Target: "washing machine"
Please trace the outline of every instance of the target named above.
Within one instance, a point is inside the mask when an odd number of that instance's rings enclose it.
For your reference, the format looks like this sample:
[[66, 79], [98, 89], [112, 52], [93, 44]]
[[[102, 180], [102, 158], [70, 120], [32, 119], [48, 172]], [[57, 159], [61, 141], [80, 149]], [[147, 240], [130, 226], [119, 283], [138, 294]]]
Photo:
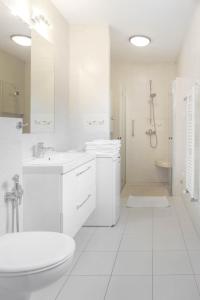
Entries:
[[87, 226], [106, 226], [110, 227], [116, 225], [118, 220], [120, 216], [120, 155], [117, 156], [112, 154], [97, 154], [96, 163], [96, 184], [97, 188], [96, 193], [96, 208], [85, 224]]

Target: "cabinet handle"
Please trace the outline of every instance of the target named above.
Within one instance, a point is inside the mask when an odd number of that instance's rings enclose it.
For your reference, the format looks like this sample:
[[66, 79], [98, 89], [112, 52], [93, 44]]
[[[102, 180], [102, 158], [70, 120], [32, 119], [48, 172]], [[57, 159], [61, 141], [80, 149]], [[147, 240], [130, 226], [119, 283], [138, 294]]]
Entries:
[[88, 168], [76, 174], [76, 176], [79, 176], [88, 171], [91, 167], [90, 165]]
[[90, 193], [85, 200], [80, 204], [79, 204], [76, 206], [77, 210], [81, 208], [90, 198], [92, 196]]

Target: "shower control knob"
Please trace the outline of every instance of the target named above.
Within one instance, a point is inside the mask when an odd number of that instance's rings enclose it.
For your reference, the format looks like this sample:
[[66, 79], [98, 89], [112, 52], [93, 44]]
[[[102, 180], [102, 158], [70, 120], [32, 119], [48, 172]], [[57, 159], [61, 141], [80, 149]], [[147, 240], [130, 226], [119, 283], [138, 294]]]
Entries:
[[150, 135], [151, 136], [156, 134], [156, 131], [151, 129], [147, 130], [145, 133], [146, 135]]

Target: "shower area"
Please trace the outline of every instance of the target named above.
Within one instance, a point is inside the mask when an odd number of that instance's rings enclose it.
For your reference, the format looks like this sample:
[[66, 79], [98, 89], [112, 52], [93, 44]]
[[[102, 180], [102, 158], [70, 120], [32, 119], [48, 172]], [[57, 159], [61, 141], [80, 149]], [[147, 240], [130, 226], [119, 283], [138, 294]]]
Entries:
[[[127, 185], [136, 187], [139, 191], [141, 187], [150, 188], [154, 187], [159, 189], [160, 187], [169, 191], [170, 177], [170, 173], [172, 133], [172, 103], [171, 90], [172, 82], [175, 76], [175, 68], [173, 64], [162, 64], [132, 65], [124, 67], [120, 66], [115, 67], [114, 80], [115, 88], [121, 84], [126, 92], [126, 180]], [[119, 101], [120, 95], [118, 100], [115, 95], [114, 102]], [[114, 107], [117, 108], [116, 102]]]

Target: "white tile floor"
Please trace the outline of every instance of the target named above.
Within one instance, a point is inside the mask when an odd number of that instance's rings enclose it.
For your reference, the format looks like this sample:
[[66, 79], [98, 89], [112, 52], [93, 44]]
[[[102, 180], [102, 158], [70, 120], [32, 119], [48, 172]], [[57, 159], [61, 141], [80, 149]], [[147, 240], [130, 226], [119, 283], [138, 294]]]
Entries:
[[31, 300], [130, 300], [200, 300], [200, 239], [189, 217], [182, 201], [178, 198], [170, 198], [171, 207], [167, 208], [157, 208], [153, 209], [149, 208], [126, 208], [125, 204], [127, 197], [130, 193], [156, 195], [166, 194], [168, 190], [155, 187], [148, 187], [148, 191], [140, 186], [135, 189], [128, 187], [122, 192], [122, 212], [120, 220], [117, 226], [113, 228], [82, 228], [76, 237], [77, 249], [73, 264], [66, 276], [49, 288], [43, 290], [32, 296]]

